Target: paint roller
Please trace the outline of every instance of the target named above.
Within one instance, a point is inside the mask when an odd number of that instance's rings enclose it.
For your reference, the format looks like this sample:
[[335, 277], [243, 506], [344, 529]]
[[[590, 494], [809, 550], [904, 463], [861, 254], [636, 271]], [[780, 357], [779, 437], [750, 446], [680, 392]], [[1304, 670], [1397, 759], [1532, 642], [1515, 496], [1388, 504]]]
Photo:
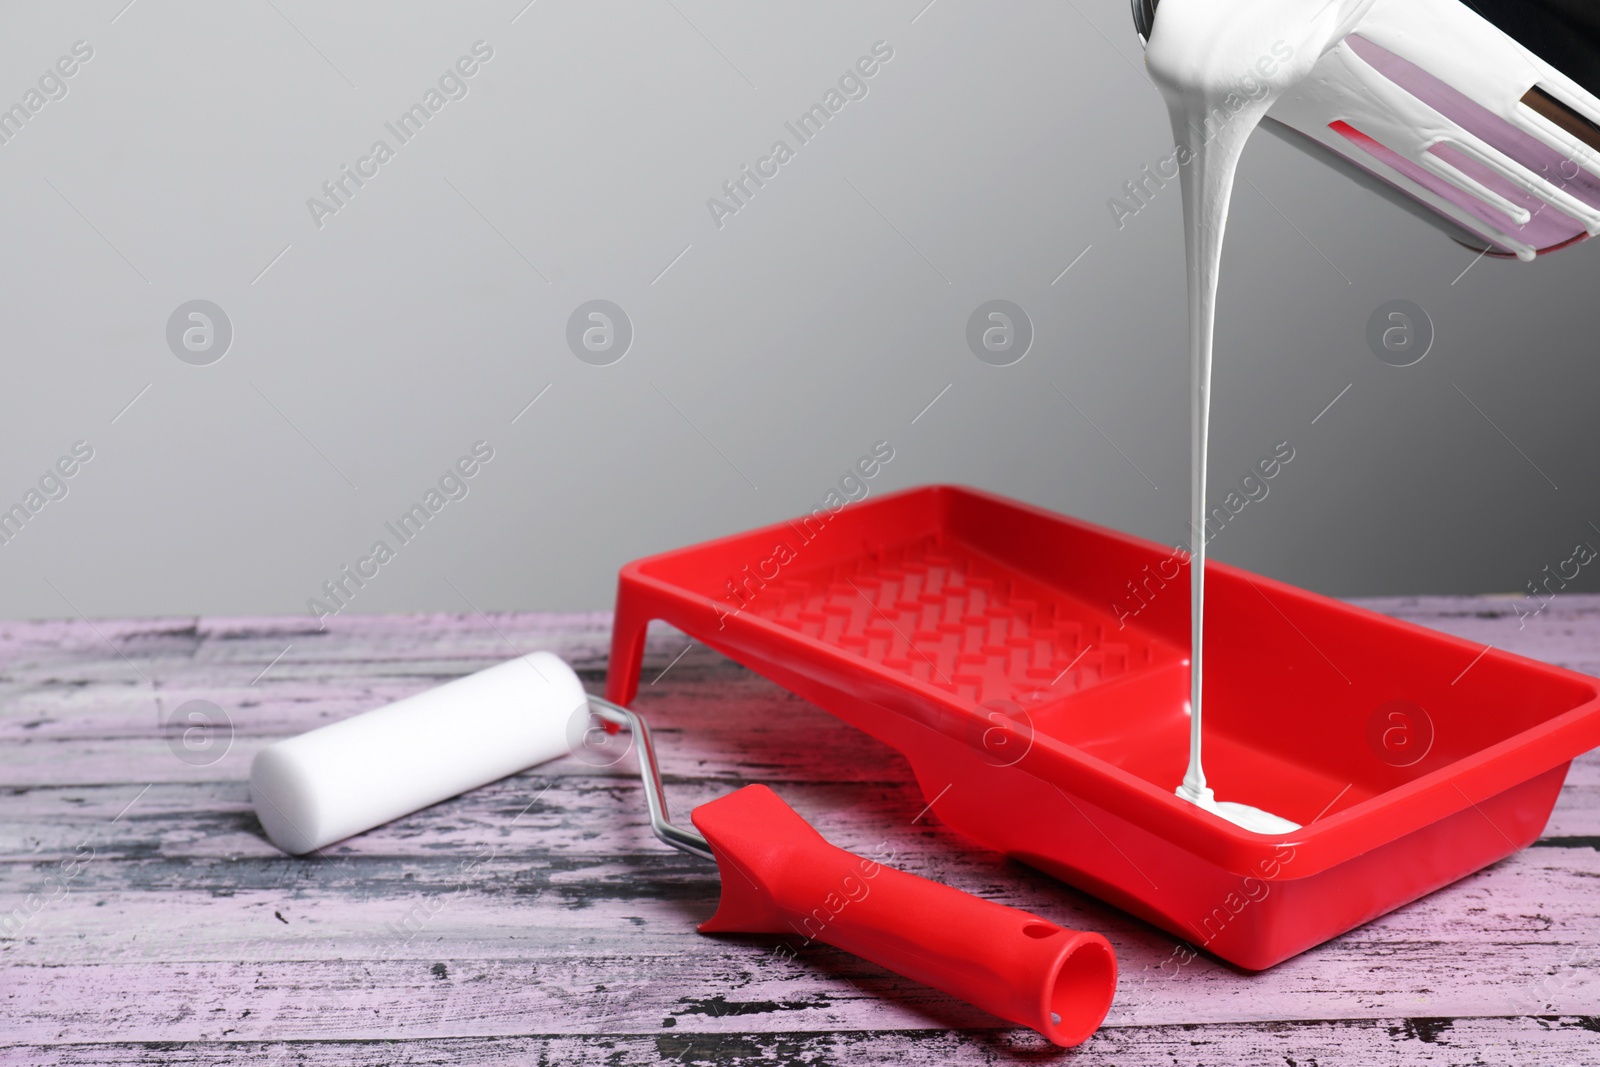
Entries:
[[1113, 949], [1098, 933], [1068, 929], [1031, 913], [994, 903], [834, 847], [766, 786], [750, 785], [694, 809], [692, 829], [672, 823], [648, 726], [634, 711], [587, 694], [572, 668], [551, 653], [538, 651], [388, 705], [271, 745], [257, 755], [251, 768], [251, 800], [268, 838], [287, 853], [305, 854], [471, 789], [628, 732], [635, 742], [654, 835], [675, 848], [716, 862], [722, 881], [721, 902], [701, 932], [789, 935], [834, 946], [960, 998], [1008, 1021], [1031, 1027], [1065, 1048], [1082, 1043], [1100, 1026], [1114, 995], [1117, 970]]

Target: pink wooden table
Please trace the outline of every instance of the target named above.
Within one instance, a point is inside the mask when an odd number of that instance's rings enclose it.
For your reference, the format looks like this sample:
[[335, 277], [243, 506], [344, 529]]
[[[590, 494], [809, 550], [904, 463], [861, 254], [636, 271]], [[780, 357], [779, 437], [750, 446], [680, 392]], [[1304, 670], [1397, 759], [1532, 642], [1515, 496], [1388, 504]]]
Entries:
[[[963, 847], [925, 807], [902, 760], [873, 741], [670, 630], [653, 634], [640, 705], [657, 728], [668, 791], [679, 812], [750, 781], [768, 782], [837, 844], [863, 852], [888, 844], [904, 868], [1111, 938], [1123, 972], [1107, 1026], [1075, 1055], [826, 946], [787, 956], [759, 938], [712, 940], [693, 931], [719, 895], [714, 868], [653, 841], [631, 759], [607, 768], [571, 759], [491, 785], [305, 859], [286, 858], [265, 841], [248, 804], [248, 762], [261, 746], [536, 648], [567, 656], [595, 692], [603, 685], [608, 615], [337, 617], [322, 634], [295, 618], [0, 624], [0, 1062], [24, 1064], [615, 1064], [960, 1063], [1209, 1064], [1600, 1064], [1600, 756], [1576, 762], [1544, 840], [1501, 864], [1259, 976], [1244, 976], [1202, 956], [1190, 961], [1169, 936], [1016, 864]], [[1372, 602], [1381, 611], [1600, 675], [1600, 597], [1563, 596], [1521, 630], [1508, 600], [1431, 599]], [[161, 721], [191, 701], [210, 701], [232, 724], [212, 751], [185, 761]]]

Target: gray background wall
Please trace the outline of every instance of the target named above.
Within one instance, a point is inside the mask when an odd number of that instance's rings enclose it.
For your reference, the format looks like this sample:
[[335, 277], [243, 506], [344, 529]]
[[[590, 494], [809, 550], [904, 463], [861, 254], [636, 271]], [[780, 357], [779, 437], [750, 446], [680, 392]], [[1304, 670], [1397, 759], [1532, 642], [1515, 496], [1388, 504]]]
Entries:
[[[95, 455], [0, 553], [1, 611], [9, 617], [296, 612], [481, 438], [496, 457], [353, 601], [352, 612], [609, 607], [616, 568], [629, 558], [791, 515], [811, 505], [879, 438], [897, 451], [873, 491], [941, 480], [974, 484], [1160, 540], [1184, 534], [1187, 430], [1180, 205], [1173, 185], [1119, 231], [1105, 202], [1171, 143], [1122, 0], [731, 3], [708, 0], [428, 4], [111, 0], [93, 4], [8, 4], [0, 37], [0, 104], [17, 100], [79, 39], [95, 54], [0, 152], [0, 282], [6, 387], [0, 394], [0, 502], [15, 502], [80, 438]], [[1257, 138], [1235, 204], [1219, 328], [1212, 478], [1232, 482], [1283, 439], [1297, 457], [1213, 544], [1218, 556], [1332, 594], [1517, 591], [1600, 524], [1593, 331], [1600, 246], [1582, 246], [1529, 265], [1473, 260], [1472, 254], [1278, 141]], [[776, 139], [879, 39], [895, 52], [855, 100], [719, 230], [705, 202]], [[479, 39], [494, 58], [335, 215], [314, 223], [305, 201], [369, 146]], [[1373, 309], [1396, 297], [1416, 301], [1437, 324], [1434, 350], [1409, 369], [1380, 364], [1363, 339]], [[1008, 368], [980, 363], [963, 336], [970, 313], [992, 297], [1020, 304], [1037, 331], [1030, 353]], [[592, 367], [567, 349], [568, 315], [595, 297], [625, 308], [637, 335], [619, 363]], [[193, 298], [217, 303], [235, 331], [222, 360], [194, 367], [168, 350], [167, 317]]]

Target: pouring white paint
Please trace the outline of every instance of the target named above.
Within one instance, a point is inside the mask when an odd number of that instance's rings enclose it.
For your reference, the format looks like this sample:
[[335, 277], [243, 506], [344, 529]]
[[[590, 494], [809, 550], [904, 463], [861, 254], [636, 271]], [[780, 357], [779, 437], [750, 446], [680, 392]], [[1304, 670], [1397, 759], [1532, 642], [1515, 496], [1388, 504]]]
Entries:
[[1306, 77], [1323, 52], [1343, 37], [1374, 0], [1162, 0], [1146, 50], [1146, 64], [1167, 101], [1179, 154], [1186, 241], [1191, 369], [1191, 716], [1190, 761], [1178, 796], [1239, 826], [1264, 835], [1292, 832], [1300, 825], [1249, 805], [1216, 800], [1202, 768], [1202, 687], [1207, 449], [1216, 297], [1224, 234], [1236, 168], [1248, 138], [1277, 98]]

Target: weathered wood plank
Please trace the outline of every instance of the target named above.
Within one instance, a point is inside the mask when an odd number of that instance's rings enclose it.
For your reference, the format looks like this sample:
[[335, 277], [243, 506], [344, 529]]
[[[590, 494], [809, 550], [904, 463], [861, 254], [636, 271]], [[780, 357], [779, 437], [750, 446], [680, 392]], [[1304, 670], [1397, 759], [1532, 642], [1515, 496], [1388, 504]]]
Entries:
[[[488, 785], [329, 847], [322, 855], [449, 858], [489, 842], [502, 852], [523, 855], [593, 849], [599, 833], [606, 832], [605, 847], [625, 854], [662, 848], [649, 834], [632, 756], [612, 768], [594, 768], [572, 757]], [[281, 858], [282, 854], [263, 837], [243, 781], [134, 785], [12, 787], [0, 792], [0, 871], [9, 862], [46, 863], [61, 859], [87, 837], [106, 857], [224, 858]], [[786, 800], [840, 846], [868, 850], [884, 841], [925, 863], [940, 854], [974, 851], [937, 822], [937, 806], [929, 812], [907, 769], [881, 759], [862, 767], [839, 766], [847, 754], [835, 748], [829, 774], [750, 775], [734, 757], [705, 760], [698, 775], [666, 775], [669, 802], [679, 815], [760, 777], [773, 781]], [[1600, 838], [1600, 753], [1589, 753], [1575, 761], [1551, 822], [1548, 838]], [[869, 770], [883, 777], [875, 781], [865, 777]], [[864, 755], [880, 756], [875, 746]]]
[[[472, 641], [472, 654], [454, 655], [448, 647], [413, 648], [416, 657], [289, 664], [287, 656], [255, 685], [249, 684], [284, 646], [265, 643], [259, 665], [215, 681], [200, 669], [166, 679], [159, 690], [97, 680], [57, 669], [47, 678], [26, 677], [24, 670], [8, 669], [0, 686], [0, 787], [244, 780], [255, 752], [271, 742], [379, 706], [504, 660], [511, 654], [507, 645]], [[731, 776], [753, 780], [882, 779], [885, 757], [896, 763], [895, 778], [906, 779], [910, 772], [898, 756], [860, 733], [699, 645], [677, 660], [689, 641], [665, 628], [652, 639], [650, 673], [638, 704], [661, 735], [663, 773], [677, 777]], [[225, 756], [208, 766], [193, 767], [174, 756], [161, 725], [163, 716], [190, 699], [212, 700], [229, 718], [233, 738]], [[522, 648], [550, 647], [579, 667], [587, 660], [602, 662], [609, 632], [595, 631], [581, 649], [571, 641], [533, 640], [541, 635], [524, 626], [510, 636]], [[583, 670], [592, 691], [603, 686], [603, 672]]]
[[1592, 675], [1600, 675], [1600, 594], [1561, 594], [1552, 599], [1543, 611], [1525, 618], [1519, 617], [1518, 606], [1527, 611], [1531, 602], [1513, 597], [1412, 597], [1369, 598], [1353, 601], [1362, 607], [1460, 637]]
[[[699, 938], [691, 927], [713, 909], [718, 887], [711, 867], [655, 844], [642, 817], [637, 785], [631, 779], [551, 778], [546, 793], [513, 779], [435, 808], [422, 827], [391, 825], [352, 842], [337, 856], [311, 861], [284, 858], [253, 834], [242, 788], [229, 799], [233, 812], [199, 824], [172, 804], [199, 787], [168, 787], [137, 817], [137, 807], [104, 839], [84, 828], [95, 856], [62, 878], [59, 855], [0, 864], [0, 899], [61, 895], [27, 920], [0, 954], [42, 996], [61, 983], [96, 986], [108, 965], [149, 967], [140, 984], [173, 967], [190, 984], [163, 1002], [204, 1003], [210, 991], [236, 984], [218, 974], [243, 958], [280, 982], [297, 973], [316, 988], [308, 962], [420, 956], [461, 970], [489, 961], [587, 962], [589, 982], [624, 984], [641, 958], [688, 960], [691, 971], [752, 981], [765, 953]], [[910, 826], [917, 799], [909, 784], [896, 788], [814, 785], [785, 789], [791, 800], [840, 843], [865, 851], [889, 841], [901, 866], [1009, 904], [1108, 934], [1120, 954], [1124, 975], [1113, 1020], [1182, 1022], [1381, 1016], [1426, 1008], [1430, 1014], [1467, 1015], [1543, 1010], [1600, 1015], [1600, 986], [1592, 979], [1600, 917], [1600, 852], [1589, 846], [1535, 848], [1266, 973], [1248, 978], [1206, 959], [1177, 968], [1169, 937], [991, 853], [963, 849], [940, 828]], [[418, 992], [401, 971], [392, 987], [369, 975], [376, 1004], [408, 1003]], [[828, 972], [804, 969], [794, 977], [814, 994], [839, 984]], [[641, 1026], [670, 1007], [640, 995], [633, 1002]], [[659, 996], [688, 986], [677, 980], [659, 986]], [[927, 994], [886, 975], [913, 997]], [[619, 936], [630, 944], [626, 956], [614, 953]], [[701, 997], [719, 996], [721, 977]]]
[[[693, 1067], [770, 1067], [774, 1064], [871, 1064], [886, 1067], [935, 1067], [1067, 1061], [1066, 1057], [1029, 1032], [1012, 1030], [921, 1030], [906, 1032], [727, 1032], [713, 1038], [669, 1029], [653, 1035], [550, 1035], [310, 1042], [102, 1043], [0, 1048], [0, 1063], [47, 1067], [206, 1067], [221, 1062], [245, 1062], [266, 1067], [516, 1067], [531, 1063], [581, 1067], [656, 1067], [663, 1062]], [[1600, 1062], [1600, 1020], [1568, 1017], [1454, 1020], [1412, 1017], [1348, 1022], [1306, 1022], [1263, 1027], [1228, 1025], [1104, 1029], [1070, 1058], [1071, 1063], [1097, 1067], [1216, 1067], [1287, 1067], [1358, 1063], [1368, 1067], [1510, 1067], [1574, 1067]]]
[[[738, 684], [715, 682], [720, 696], [713, 702], [678, 705], [668, 693], [641, 705], [657, 734], [663, 774], [681, 781], [706, 777], [735, 781], [859, 781], [910, 780], [910, 768], [898, 754], [829, 716], [761, 682], [745, 678]], [[224, 756], [208, 766], [193, 766], [178, 758], [164, 736], [9, 743], [0, 741], [0, 790], [34, 787], [90, 786], [107, 783], [140, 787], [146, 784], [247, 781], [253, 755], [279, 736], [254, 737], [235, 735]], [[588, 765], [580, 758], [550, 764], [548, 774], [584, 773]], [[387, 703], [382, 698], [351, 709], [350, 714]]]
[[[611, 937], [603, 953], [593, 941], [579, 937], [568, 955], [478, 960], [419, 953], [417, 958], [298, 962], [294, 967], [245, 963], [193, 965], [129, 963], [95, 969], [79, 967], [41, 984], [33, 968], [18, 968], [13, 995], [25, 1002], [6, 1031], [7, 1039], [28, 1043], [117, 1041], [284, 1040], [350, 1040], [381, 1033], [411, 1038], [534, 1033], [656, 1033], [666, 1029], [714, 1035], [747, 1031], [985, 1029], [998, 1022], [960, 1002], [825, 949], [803, 962], [787, 962], [762, 952], [759, 966], [743, 965], [728, 955], [699, 956], [630, 954]], [[1107, 1027], [1269, 1024], [1341, 1017], [1314, 1004], [1301, 1014], [1304, 997], [1287, 1001], [1282, 1010], [1255, 1009], [1242, 1018], [1219, 1021], [1187, 1018], [1180, 1008], [1193, 1007], [1216, 990], [1192, 988], [1168, 993], [1169, 1001], [1120, 1006], [1107, 1020]], [[1416, 996], [1411, 1010], [1440, 1018], [1465, 1018], [1450, 997]], [[1393, 1013], [1375, 1011], [1350, 1018], [1387, 1018]]]

